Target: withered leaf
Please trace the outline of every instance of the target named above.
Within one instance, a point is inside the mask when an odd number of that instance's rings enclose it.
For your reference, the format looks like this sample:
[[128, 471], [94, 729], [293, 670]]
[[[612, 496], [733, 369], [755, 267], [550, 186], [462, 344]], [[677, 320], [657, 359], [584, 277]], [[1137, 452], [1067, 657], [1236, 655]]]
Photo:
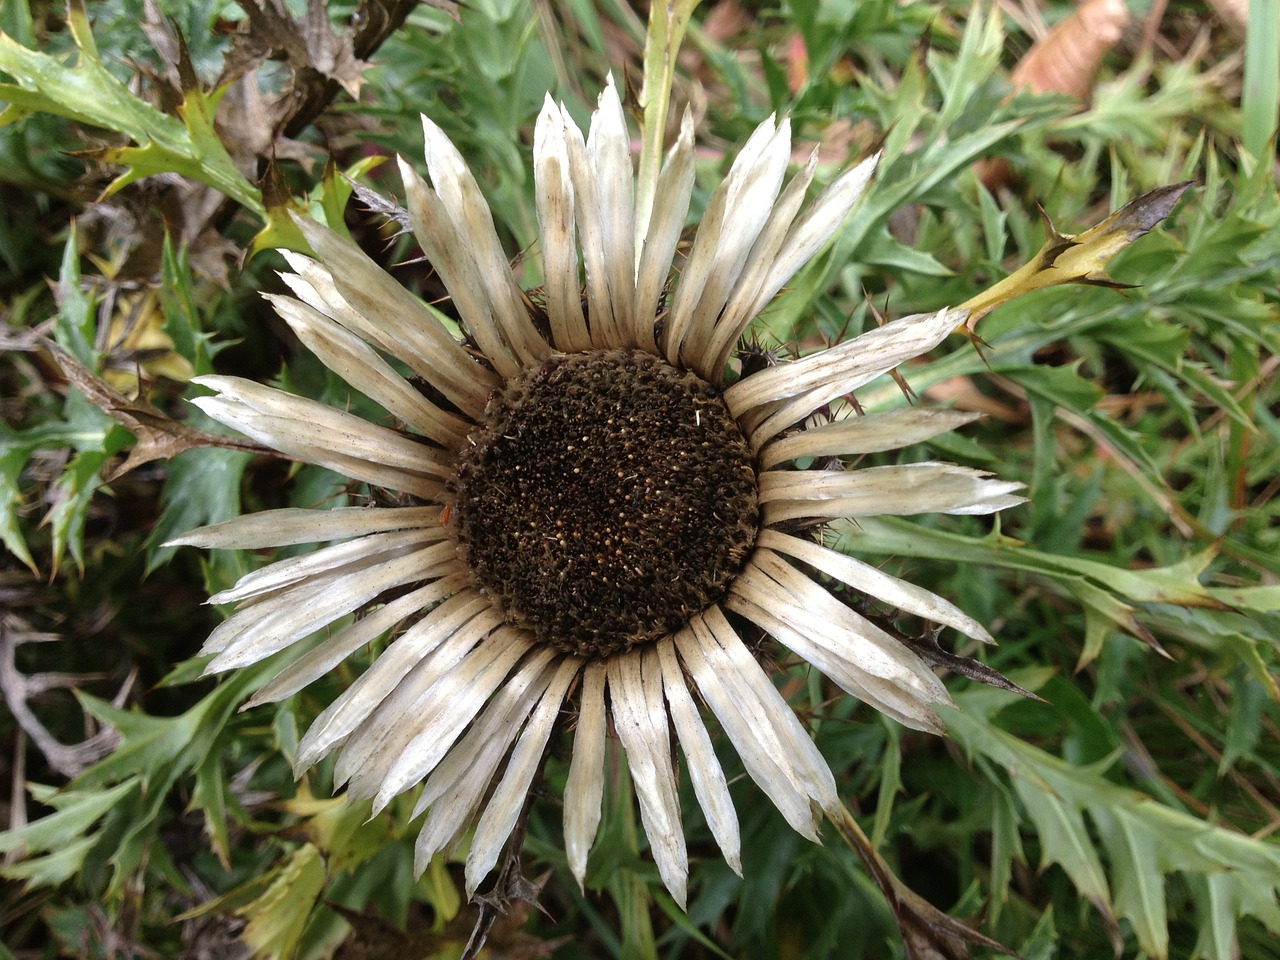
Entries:
[[893, 629], [891, 634], [911, 649], [914, 653], [931, 666], [944, 667], [962, 676], [1040, 702], [1045, 702], [1042, 698], [1018, 685], [993, 668], [975, 659], [958, 655], [944, 649], [938, 642], [938, 630], [931, 630], [919, 637], [912, 637]]
[[845, 841], [859, 856], [886, 898], [902, 937], [908, 960], [966, 960], [969, 956], [969, 945], [979, 946], [1003, 955], [1019, 958], [1018, 954], [991, 938], [939, 910], [904, 884], [893, 872], [847, 809], [827, 813], [833, 825]]
[[[238, 35], [223, 69], [223, 81], [244, 73], [260, 64], [268, 57], [281, 57], [294, 74], [295, 84], [306, 81], [305, 72], [312, 69], [322, 77], [336, 81], [354, 98], [358, 97], [367, 63], [356, 56], [351, 36], [335, 32], [329, 20], [324, 0], [308, 0], [306, 15], [301, 22], [294, 20], [281, 0], [236, 0], [249, 20], [249, 30]], [[239, 72], [228, 77], [228, 70]]]
[[349, 177], [344, 177], [352, 188], [353, 195], [372, 212], [395, 223], [398, 229], [397, 235], [409, 235], [413, 232], [409, 212], [393, 200], [385, 197]]
[[200, 447], [217, 447], [260, 454], [279, 456], [276, 451], [252, 442], [199, 430], [174, 420], [143, 399], [130, 400], [109, 385], [56, 343], [45, 338], [43, 345], [56, 361], [67, 381], [102, 411], [133, 433], [137, 441], [126, 459], [112, 470], [106, 478], [108, 483], [151, 461], [170, 458], [188, 450]]

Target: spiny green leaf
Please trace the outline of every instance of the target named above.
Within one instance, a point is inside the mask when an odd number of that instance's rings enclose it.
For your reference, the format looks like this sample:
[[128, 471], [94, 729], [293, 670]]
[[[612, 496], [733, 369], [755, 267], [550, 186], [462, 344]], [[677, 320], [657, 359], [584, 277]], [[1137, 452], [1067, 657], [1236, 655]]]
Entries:
[[48, 854], [28, 858], [0, 868], [0, 876], [12, 880], [23, 880], [29, 888], [55, 887], [70, 880], [79, 874], [87, 857], [97, 842], [97, 838], [91, 836], [59, 844]]
[[1163, 874], [1167, 869], [1158, 856], [1158, 838], [1134, 818], [1132, 811], [1119, 807], [1111, 810], [1094, 806], [1091, 813], [1100, 830], [1112, 859], [1112, 872], [1115, 879], [1115, 907], [1118, 914], [1132, 923], [1142, 949], [1159, 960], [1167, 957], [1169, 944]]
[[135, 780], [127, 780], [115, 786], [104, 789], [69, 789], [61, 791], [35, 784], [28, 785], [32, 794], [40, 802], [53, 807], [55, 812], [32, 822], [18, 829], [0, 832], [0, 852], [5, 853], [25, 848], [29, 852], [45, 852], [57, 849], [72, 838], [84, 833], [138, 786]]
[[993, 690], [979, 699], [962, 692], [956, 697], [960, 710], [947, 712], [945, 719], [952, 734], [966, 750], [986, 756], [1006, 769], [1048, 852], [1052, 843], [1054, 861], [1062, 863], [1082, 893], [1093, 897], [1099, 890], [1099, 875], [1091, 868], [1102, 861], [1079, 816], [1086, 810], [1097, 826], [1110, 869], [1115, 899], [1104, 898], [1100, 905], [1131, 921], [1145, 951], [1160, 959], [1167, 955], [1168, 934], [1163, 876], [1176, 871], [1194, 877], [1220, 878], [1221, 894], [1236, 901], [1235, 916], [1250, 914], [1280, 932], [1280, 845], [1249, 837], [1165, 805], [1138, 791], [1115, 784], [1102, 776], [1103, 765], [1076, 766], [1021, 740], [991, 723], [990, 713], [1008, 694]]
[[[90, 126], [116, 131], [129, 137], [136, 146], [100, 150], [102, 160], [124, 164], [130, 168], [108, 188], [108, 194], [140, 177], [165, 172], [178, 173], [215, 188], [261, 216], [264, 212], [259, 194], [236, 167], [214, 131], [212, 118], [220, 92], [210, 96], [197, 89], [187, 90], [177, 118], [170, 116], [136, 96], [98, 61], [96, 51], [88, 46], [89, 30], [83, 25], [74, 33], [81, 48], [77, 62], [71, 66], [39, 51], [29, 49], [0, 33], [0, 69], [15, 77], [17, 84], [0, 84], [0, 99], [11, 104], [0, 116], [0, 126], [28, 112], [49, 112]], [[72, 20], [84, 19], [83, 9], [71, 8]]]
[[0, 542], [22, 563], [35, 574], [38, 570], [18, 523], [19, 511], [24, 500], [21, 489], [20, 480], [32, 450], [30, 446], [13, 444], [16, 436], [6, 425], [0, 423]]
[[1055, 863], [1062, 867], [1081, 894], [1104, 906], [1110, 903], [1109, 889], [1101, 864], [1089, 838], [1087, 829], [1079, 812], [1053, 794], [1020, 779], [1014, 779], [1014, 788], [1035, 825], [1042, 848], [1041, 869]]

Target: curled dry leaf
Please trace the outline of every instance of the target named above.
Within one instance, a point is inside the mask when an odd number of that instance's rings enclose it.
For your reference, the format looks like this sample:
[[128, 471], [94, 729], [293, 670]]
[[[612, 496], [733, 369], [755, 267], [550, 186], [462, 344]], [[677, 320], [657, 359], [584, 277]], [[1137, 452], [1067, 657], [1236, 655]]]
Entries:
[[907, 960], [966, 960], [969, 956], [969, 945], [978, 946], [996, 953], [1017, 958], [1018, 954], [998, 942], [939, 910], [904, 884], [893, 872], [846, 808], [829, 815], [833, 825], [841, 837], [858, 855], [885, 896], [901, 935]]
[[157, 459], [167, 459], [197, 447], [218, 447], [261, 454], [278, 455], [272, 450], [252, 442], [199, 430], [174, 420], [143, 399], [131, 400], [121, 394], [54, 342], [45, 340], [42, 345], [54, 358], [68, 382], [100, 409], [135, 435], [137, 441], [126, 460], [114, 468], [106, 478], [107, 482], [115, 480], [141, 465]]
[[[1103, 57], [1119, 42], [1130, 19], [1125, 0], [1086, 0], [1075, 12], [1057, 24], [1028, 50], [1012, 71], [1010, 81], [1015, 90], [1025, 90], [1042, 94], [1055, 93], [1069, 96], [1083, 105], [1090, 100]], [[975, 169], [984, 187], [993, 191], [1008, 182], [1013, 174], [1004, 159], [996, 158], [979, 162]]]
[[1104, 56], [1121, 38], [1130, 18], [1125, 0], [1086, 0], [1072, 15], [1061, 21], [1031, 47], [1012, 72], [1011, 81], [1014, 87], [1038, 93], [1062, 93], [1082, 102], [1089, 100], [1098, 70]]
[[367, 64], [356, 57], [351, 37], [337, 34], [331, 26], [323, 0], [308, 0], [306, 14], [302, 21], [295, 21], [283, 3], [276, 0], [237, 0], [247, 17], [249, 30], [237, 36], [237, 43], [224, 68], [238, 70], [243, 73], [272, 56], [282, 57], [295, 76], [295, 83], [300, 82], [305, 71], [312, 70], [322, 77], [336, 81], [354, 98], [358, 97]]

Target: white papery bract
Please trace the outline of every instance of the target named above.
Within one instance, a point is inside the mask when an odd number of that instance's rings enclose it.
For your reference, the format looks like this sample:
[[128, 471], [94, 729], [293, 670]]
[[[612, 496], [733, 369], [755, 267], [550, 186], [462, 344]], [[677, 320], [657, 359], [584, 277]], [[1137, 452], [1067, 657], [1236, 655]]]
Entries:
[[[738, 630], [750, 623], [814, 665], [844, 690], [909, 727], [940, 733], [935, 707], [951, 703], [943, 685], [909, 648], [825, 588], [831, 581], [986, 643], [988, 631], [946, 600], [829, 548], [804, 534], [835, 518], [930, 512], [983, 515], [1019, 502], [1015, 485], [957, 465], [929, 462], [855, 469], [832, 459], [920, 443], [973, 419], [962, 412], [910, 408], [856, 416], [839, 398], [939, 344], [967, 315], [958, 309], [902, 318], [832, 348], [733, 379], [732, 354], [752, 320], [837, 231], [873, 174], [874, 158], [851, 168], [805, 205], [816, 165], [811, 161], [788, 181], [790, 122], [770, 119], [757, 128], [708, 202], [684, 262], [674, 270], [693, 185], [693, 134], [688, 117], [660, 173], [653, 212], [637, 237], [629, 138], [617, 91], [609, 83], [586, 136], [549, 97], [535, 127], [534, 166], [544, 285], [532, 298], [518, 287], [479, 187], [456, 148], [432, 122], [424, 121], [428, 180], [401, 163], [413, 233], [448, 291], [465, 341], [351, 243], [310, 219], [298, 222], [316, 258], [287, 253], [289, 297], [271, 297], [280, 315], [329, 368], [391, 415], [390, 426], [231, 376], [199, 378], [214, 395], [194, 401], [211, 417], [289, 456], [400, 495], [405, 506], [262, 512], [196, 531], [173, 542], [238, 551], [329, 540], [335, 544], [255, 571], [213, 600], [240, 606], [206, 643], [213, 672], [253, 663], [329, 628], [326, 636], [290, 662], [255, 695], [253, 704], [287, 698], [387, 631], [399, 631], [367, 670], [315, 720], [298, 747], [297, 771], [334, 754], [336, 779], [378, 808], [420, 784], [417, 869], [474, 827], [465, 870], [469, 895], [493, 868], [513, 828], [566, 700], [574, 705], [573, 748], [564, 800], [565, 849], [580, 884], [599, 823], [610, 738], [622, 747], [659, 875], [679, 903], [686, 901], [687, 857], [676, 782], [679, 759], [728, 864], [740, 872], [738, 821], [702, 710], [714, 716], [751, 776], [796, 831], [816, 840], [821, 818], [840, 807], [834, 776]], [[754, 463], [758, 509], [754, 539], [721, 595], [664, 635], [599, 656], [580, 655], [541, 640], [476, 577], [450, 517], [459, 464], [485, 422], [493, 395], [562, 356], [646, 353], [713, 386]], [[417, 390], [402, 371], [431, 385]]]

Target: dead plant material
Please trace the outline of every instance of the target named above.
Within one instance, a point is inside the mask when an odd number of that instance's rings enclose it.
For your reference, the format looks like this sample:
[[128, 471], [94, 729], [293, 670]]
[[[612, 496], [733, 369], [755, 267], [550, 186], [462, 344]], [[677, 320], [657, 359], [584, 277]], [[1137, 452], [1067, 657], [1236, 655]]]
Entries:
[[1209, 0], [1209, 5], [1229, 29], [1239, 38], [1243, 39], [1245, 35], [1248, 21], [1250, 0]]
[[1036, 93], [1061, 93], [1085, 104], [1090, 98], [1103, 57], [1121, 38], [1130, 18], [1125, 0], [1086, 0], [1071, 16], [1058, 23], [1050, 32], [1033, 46], [1015, 67], [1011, 75], [1011, 81], [1015, 88]]
[[[51, 770], [68, 779], [72, 779], [113, 750], [119, 741], [118, 733], [111, 727], [99, 727], [80, 742], [68, 745], [61, 742], [45, 727], [29, 703], [54, 689], [74, 690], [82, 683], [104, 679], [102, 675], [45, 672], [25, 675], [17, 668], [16, 649], [25, 643], [49, 643], [63, 640], [60, 635], [34, 631], [26, 620], [16, 614], [0, 614], [0, 697], [23, 733], [41, 754]], [[27, 822], [19, 784], [15, 781], [10, 829]], [[112, 700], [113, 706], [122, 707], [133, 687], [137, 674], [136, 667], [127, 676]], [[86, 726], [93, 727], [92, 719], [86, 714]]]
[[199, 430], [172, 419], [144, 399], [131, 400], [121, 394], [54, 342], [46, 340], [43, 345], [56, 361], [68, 383], [79, 391], [96, 406], [135, 435], [137, 442], [123, 463], [116, 466], [106, 478], [107, 482], [115, 480], [139, 466], [154, 460], [171, 458], [187, 450], [199, 447], [220, 447], [240, 451], [278, 456], [277, 452], [252, 442]]
[[[1010, 81], [1015, 90], [1024, 90], [1040, 94], [1054, 93], [1068, 96], [1083, 106], [1090, 101], [1103, 58], [1120, 40], [1131, 19], [1125, 0], [1085, 0], [1072, 15], [1061, 21], [1029, 49], [1010, 74]], [[1013, 180], [1011, 169], [1004, 160], [997, 158], [977, 163], [976, 171], [985, 188], [993, 192]]]
[[907, 960], [967, 960], [971, 944], [997, 954], [1019, 958], [1018, 954], [962, 922], [942, 912], [909, 888], [895, 875], [846, 808], [842, 808], [837, 814], [828, 812], [830, 821], [846, 844], [857, 853], [887, 900], [902, 937]]

